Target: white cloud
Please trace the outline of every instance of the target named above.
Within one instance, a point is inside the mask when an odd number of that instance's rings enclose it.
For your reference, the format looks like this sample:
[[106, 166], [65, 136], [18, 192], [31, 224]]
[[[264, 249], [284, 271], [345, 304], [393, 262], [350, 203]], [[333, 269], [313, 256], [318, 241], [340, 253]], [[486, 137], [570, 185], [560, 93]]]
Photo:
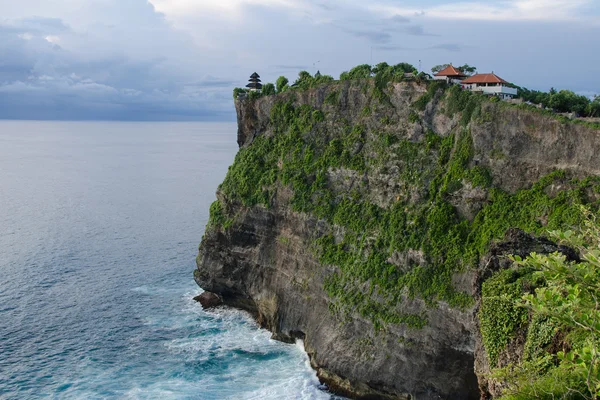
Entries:
[[60, 41], [60, 37], [53, 35], [49, 35], [45, 37], [45, 40], [50, 43], [54, 44], [58, 44]]
[[445, 4], [428, 6], [424, 0], [419, 6], [403, 6], [384, 0], [363, 1], [351, 0], [342, 1], [338, 0], [323, 1], [313, 0], [219, 0], [209, 1], [187, 0], [150, 0], [157, 10], [163, 13], [176, 24], [180, 18], [187, 19], [192, 15], [198, 17], [206, 13], [223, 20], [243, 21], [245, 16], [244, 10], [258, 6], [283, 9], [301, 15], [310, 15], [314, 22], [328, 21], [323, 16], [329, 11], [344, 9], [344, 14], [350, 10], [361, 10], [384, 16], [397, 14], [405, 16], [428, 17], [442, 19], [511, 21], [530, 21], [593, 20], [586, 17], [581, 8], [594, 5], [596, 0], [507, 0], [485, 1], [449, 1]]
[[404, 15], [419, 15], [432, 18], [443, 19], [473, 20], [508, 21], [547, 21], [584, 20], [588, 19], [580, 12], [582, 7], [594, 4], [592, 0], [508, 0], [500, 2], [457, 2], [429, 7], [422, 7], [418, 8], [412, 7], [405, 8], [400, 6], [393, 6], [383, 3], [372, 4], [366, 7], [373, 12], [383, 15], [399, 14]]
[[155, 6], [156, 10], [170, 16], [174, 17], [189, 16], [191, 12], [192, 14], [206, 13], [215, 14], [222, 19], [236, 19], [243, 18], [243, 14], [242, 10], [244, 6], [259, 6], [298, 9], [309, 4], [300, 0], [219, 0], [209, 1], [187, 0], [149, 0]]

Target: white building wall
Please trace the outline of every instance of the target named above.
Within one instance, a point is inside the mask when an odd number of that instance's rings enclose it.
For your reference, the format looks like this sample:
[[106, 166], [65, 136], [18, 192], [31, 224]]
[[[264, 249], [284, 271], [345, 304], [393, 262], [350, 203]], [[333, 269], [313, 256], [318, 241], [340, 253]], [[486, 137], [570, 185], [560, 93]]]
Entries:
[[477, 92], [481, 92], [487, 94], [497, 95], [512, 96], [517, 96], [518, 92], [517, 88], [512, 88], [505, 86], [480, 86], [477, 84], [473, 84], [471, 85], [464, 85], [466, 89], [470, 89], [472, 91]]

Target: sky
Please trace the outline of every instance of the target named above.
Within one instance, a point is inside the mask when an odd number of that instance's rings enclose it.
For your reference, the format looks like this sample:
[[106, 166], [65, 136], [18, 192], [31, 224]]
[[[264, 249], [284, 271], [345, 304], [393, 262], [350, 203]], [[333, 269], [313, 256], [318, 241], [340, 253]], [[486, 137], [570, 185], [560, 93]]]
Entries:
[[235, 120], [231, 89], [246, 84], [250, 73], [257, 71], [266, 83], [283, 74], [293, 81], [301, 70], [318, 71], [338, 77], [341, 72], [360, 64], [409, 62], [427, 72], [436, 64], [473, 65], [481, 72], [492, 72], [517, 85], [539, 90], [568, 89], [586, 95], [600, 94], [600, 0], [265, 0], [0, 0], [0, 119], [77, 120]]

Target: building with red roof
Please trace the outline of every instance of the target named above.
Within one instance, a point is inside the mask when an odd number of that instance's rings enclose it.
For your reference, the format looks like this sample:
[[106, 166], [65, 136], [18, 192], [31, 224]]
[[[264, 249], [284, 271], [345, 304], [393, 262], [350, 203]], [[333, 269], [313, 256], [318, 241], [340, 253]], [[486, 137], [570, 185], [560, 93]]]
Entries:
[[498, 96], [505, 99], [515, 97], [518, 93], [516, 88], [510, 87], [509, 83], [493, 73], [476, 74], [461, 81], [461, 85], [464, 89], [468, 89], [475, 92], [479, 92]]
[[434, 80], [444, 80], [451, 83], [459, 83], [468, 76], [450, 64], [445, 68], [434, 74]]

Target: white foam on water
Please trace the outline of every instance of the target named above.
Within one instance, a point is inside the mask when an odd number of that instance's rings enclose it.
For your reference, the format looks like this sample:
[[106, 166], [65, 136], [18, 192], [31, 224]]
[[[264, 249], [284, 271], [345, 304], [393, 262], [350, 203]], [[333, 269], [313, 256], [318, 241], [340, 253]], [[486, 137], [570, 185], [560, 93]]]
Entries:
[[[224, 369], [212, 376], [208, 374], [203, 376], [202, 383], [203, 390], [195, 394], [200, 398], [233, 399], [257, 400], [282, 399], [332, 399], [332, 394], [323, 391], [315, 371], [312, 369], [302, 341], [298, 341], [295, 345], [286, 344], [271, 339], [271, 333], [261, 328], [248, 313], [230, 308], [219, 308], [206, 312], [198, 304], [191, 300], [193, 293], [186, 293], [186, 305], [183, 311], [184, 319], [194, 316], [188, 322], [197, 324], [198, 333], [188, 337], [175, 339], [164, 344], [172, 352], [185, 359], [222, 365]], [[169, 397], [168, 393], [163, 391], [160, 396]]]
[[[293, 345], [272, 340], [270, 332], [261, 328], [248, 313], [234, 309], [224, 307], [205, 312], [192, 298], [198, 293], [192, 286], [165, 289], [158, 286], [140, 286], [134, 290], [144, 294], [159, 295], [174, 291], [180, 299], [170, 313], [162, 311], [155, 314], [150, 310], [139, 316], [145, 328], [129, 338], [129, 342], [134, 350], [130, 362], [122, 360], [110, 368], [100, 367], [93, 361], [87, 358], [82, 360], [77, 370], [84, 371], [85, 380], [72, 381], [72, 387], [62, 392], [60, 398], [73, 399], [94, 399], [117, 398], [141, 400], [151, 399], [252, 400], [279, 400], [283, 399], [314, 400], [329, 400], [337, 398], [322, 389], [315, 372], [311, 367], [302, 340]], [[159, 361], [143, 352], [147, 348], [152, 353], [161, 353]]]

